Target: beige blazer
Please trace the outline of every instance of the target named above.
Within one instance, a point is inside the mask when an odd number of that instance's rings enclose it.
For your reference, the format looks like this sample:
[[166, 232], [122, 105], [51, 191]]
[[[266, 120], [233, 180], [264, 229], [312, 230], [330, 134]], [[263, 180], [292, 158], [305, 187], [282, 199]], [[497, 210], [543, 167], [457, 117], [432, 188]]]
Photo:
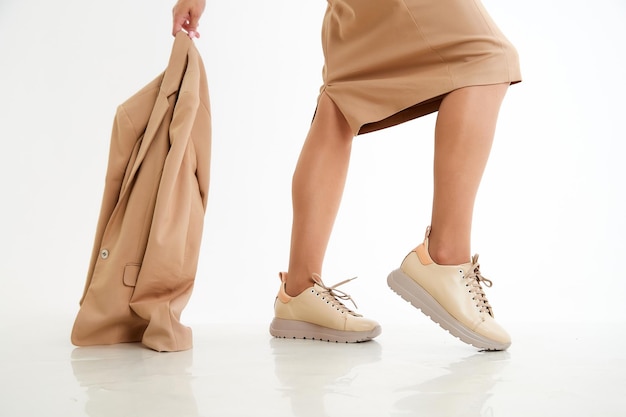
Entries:
[[140, 341], [146, 346], [158, 351], [176, 351], [192, 348], [191, 329], [181, 324], [180, 315], [191, 294], [196, 273], [209, 185], [211, 130], [209, 95], [203, 62], [192, 41], [181, 31], [176, 37], [167, 69], [154, 80], [118, 107], [113, 127], [103, 200], [84, 292], [71, 335], [72, 342], [78, 346]]

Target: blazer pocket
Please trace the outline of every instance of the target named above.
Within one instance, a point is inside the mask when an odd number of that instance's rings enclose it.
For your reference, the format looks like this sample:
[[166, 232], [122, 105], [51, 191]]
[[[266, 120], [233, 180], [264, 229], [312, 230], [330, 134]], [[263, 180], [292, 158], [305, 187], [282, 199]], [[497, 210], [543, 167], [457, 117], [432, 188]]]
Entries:
[[135, 287], [136, 285], [141, 266], [141, 264], [132, 263], [134, 264], [128, 264], [124, 267], [123, 282], [125, 286], [131, 287]]

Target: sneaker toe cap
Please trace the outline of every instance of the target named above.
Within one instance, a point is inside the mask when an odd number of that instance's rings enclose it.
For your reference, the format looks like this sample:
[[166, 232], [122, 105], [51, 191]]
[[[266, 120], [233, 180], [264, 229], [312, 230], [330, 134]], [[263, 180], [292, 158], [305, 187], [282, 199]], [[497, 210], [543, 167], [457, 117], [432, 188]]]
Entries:
[[363, 331], [370, 331], [380, 327], [379, 323], [373, 320], [362, 317], [358, 317], [350, 316], [346, 321], [345, 326], [346, 326], [345, 330], [362, 332]]
[[477, 326], [478, 327], [474, 330], [482, 336], [494, 342], [494, 349], [506, 349], [511, 343], [511, 337], [496, 321], [489, 317]]

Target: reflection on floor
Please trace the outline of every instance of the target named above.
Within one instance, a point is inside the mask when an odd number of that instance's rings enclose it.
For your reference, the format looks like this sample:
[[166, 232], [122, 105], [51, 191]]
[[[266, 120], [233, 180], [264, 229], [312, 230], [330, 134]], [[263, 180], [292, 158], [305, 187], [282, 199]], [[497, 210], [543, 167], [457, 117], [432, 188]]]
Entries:
[[626, 325], [622, 324], [606, 325], [520, 324], [511, 329], [515, 342], [508, 352], [478, 352], [424, 321], [421, 325], [386, 328], [376, 341], [359, 344], [336, 344], [313, 341], [272, 339], [264, 325], [194, 325], [195, 348], [189, 352], [157, 353], [136, 344], [81, 348], [72, 347], [67, 340], [67, 324], [48, 326], [24, 336], [24, 326], [1, 327], [4, 342], [0, 348], [1, 371], [0, 416], [87, 416], [91, 417], [148, 416], [152, 417], [231, 416], [303, 416], [320, 417], [343, 416], [419, 416], [438, 417], [469, 416], [604, 416], [626, 416], [626, 400], [623, 394], [626, 384]]

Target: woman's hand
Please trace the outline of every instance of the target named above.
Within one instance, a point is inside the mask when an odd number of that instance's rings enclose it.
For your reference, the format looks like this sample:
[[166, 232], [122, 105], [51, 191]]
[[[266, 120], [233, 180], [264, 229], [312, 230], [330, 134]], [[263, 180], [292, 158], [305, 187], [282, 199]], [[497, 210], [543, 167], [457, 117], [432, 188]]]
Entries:
[[172, 11], [173, 17], [173, 26], [172, 33], [174, 36], [181, 30], [185, 30], [190, 38], [199, 38], [200, 34], [198, 33], [197, 28], [199, 25], [199, 20], [205, 8], [206, 0], [178, 0]]

